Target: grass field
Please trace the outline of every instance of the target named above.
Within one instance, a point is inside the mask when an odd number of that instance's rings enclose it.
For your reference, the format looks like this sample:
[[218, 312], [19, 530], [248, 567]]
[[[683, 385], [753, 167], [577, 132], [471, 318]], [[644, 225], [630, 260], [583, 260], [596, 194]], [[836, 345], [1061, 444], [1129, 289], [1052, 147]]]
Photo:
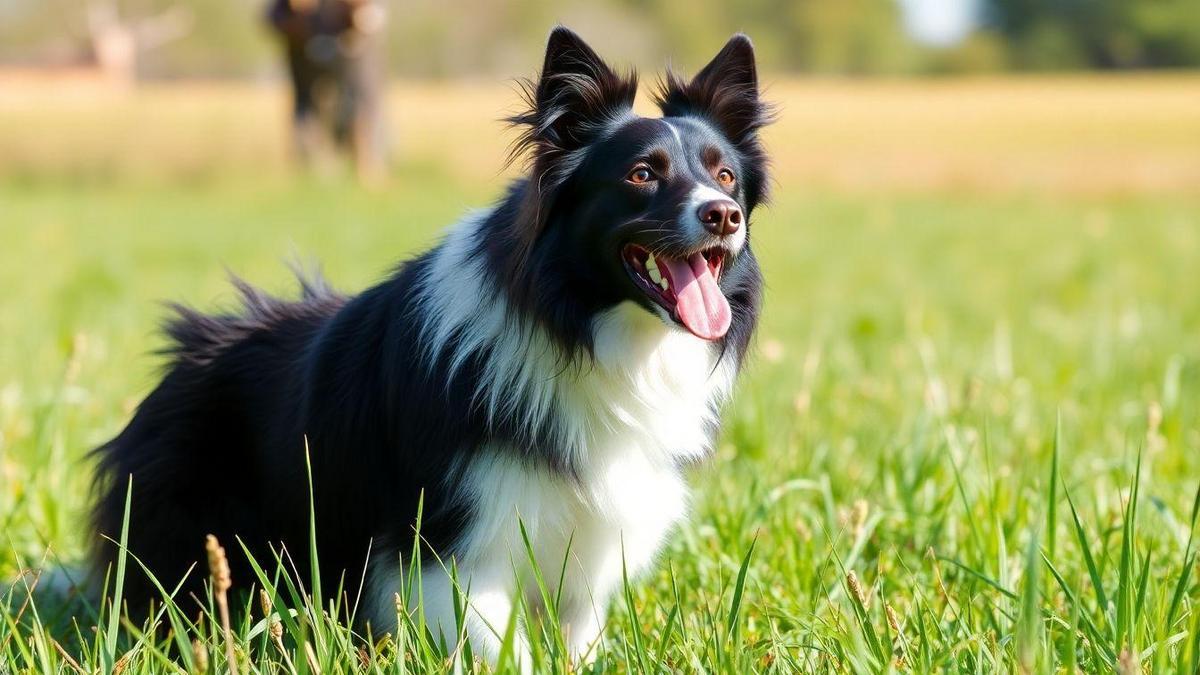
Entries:
[[[717, 457], [693, 474], [696, 496], [690, 521], [674, 535], [655, 572], [617, 597], [597, 672], [1196, 672], [1200, 664], [1200, 588], [1193, 570], [1200, 455], [1200, 76], [1171, 77], [986, 79], [913, 82], [780, 81], [769, 89], [783, 111], [768, 140], [777, 166], [774, 204], [756, 215], [753, 235], [770, 287], [754, 359], [732, 403]], [[162, 298], [213, 308], [232, 303], [226, 269], [280, 292], [293, 292], [283, 259], [318, 257], [336, 286], [354, 291], [381, 277], [396, 260], [433, 242], [440, 228], [499, 194], [507, 136], [493, 120], [515, 105], [510, 89], [493, 85], [397, 85], [391, 107], [399, 160], [389, 185], [365, 191], [340, 178], [296, 177], [286, 167], [283, 101], [272, 87], [202, 84], [165, 86], [124, 94], [25, 83], [0, 95], [0, 580], [26, 569], [76, 565], [82, 558], [91, 448], [117, 431], [156, 379]], [[0, 672], [171, 672], [225, 669], [225, 648], [213, 614], [181, 599], [175, 633], [152, 639], [105, 608], [45, 597], [33, 604], [20, 589], [0, 598]], [[243, 671], [416, 672], [444, 669], [445, 659], [412, 626], [394, 639], [363, 643], [283, 588], [273, 610], [284, 622], [280, 647], [269, 640], [258, 604], [232, 638]], [[568, 669], [546, 639], [545, 668]]]

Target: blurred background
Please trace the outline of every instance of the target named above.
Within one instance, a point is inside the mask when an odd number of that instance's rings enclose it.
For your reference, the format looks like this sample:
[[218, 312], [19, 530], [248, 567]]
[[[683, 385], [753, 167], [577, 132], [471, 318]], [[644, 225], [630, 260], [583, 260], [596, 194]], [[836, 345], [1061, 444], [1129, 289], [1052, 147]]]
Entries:
[[[734, 3], [705, 0], [619, 0], [509, 3], [496, 1], [438, 2], [431, 0], [382, 0], [391, 17], [385, 30], [386, 58], [396, 76], [429, 78], [510, 76], [527, 71], [536, 60], [549, 26], [557, 21], [573, 25], [631, 64], [658, 64], [669, 58], [685, 64], [699, 63], [734, 29], [753, 35], [763, 68], [775, 72], [851, 75], [914, 75], [1031, 70], [1176, 68], [1200, 65], [1200, 6], [1189, 0], [754, 0]], [[141, 25], [145, 52], [135, 68], [139, 76], [157, 79], [189, 77], [272, 77], [279, 69], [259, 21], [266, 8], [246, 0], [5, 0], [0, 5], [0, 62], [16, 65], [84, 66], [102, 59], [106, 12], [129, 26]]]
[[[721, 461], [748, 458], [742, 481], [825, 474], [836, 497], [860, 495], [890, 467], [907, 476], [905, 454], [892, 451], [929, 414], [954, 415], [970, 452], [990, 419], [996, 461], [1016, 473], [1043, 470], [1023, 459], [1046, 450], [1057, 416], [1080, 436], [1079, 473], [1119, 487], [1128, 481], [1115, 462], [1157, 405], [1165, 497], [1182, 505], [1200, 468], [1195, 392], [1200, 391], [1200, 293], [1200, 6], [1195, 0], [629, 0], [541, 2], [398, 0], [355, 2], [348, 20], [364, 41], [317, 31], [294, 56], [334, 58], [374, 126], [342, 133], [367, 138], [380, 153], [360, 167], [334, 151], [302, 164], [310, 145], [299, 125], [285, 46], [296, 28], [286, 14], [314, 5], [300, 0], [0, 0], [0, 526], [21, 556], [36, 557], [49, 545], [75, 555], [88, 478], [78, 460], [114, 433], [158, 376], [162, 299], [178, 299], [206, 309], [231, 307], [230, 271], [284, 295], [296, 292], [283, 259], [320, 260], [335, 287], [355, 291], [375, 281], [470, 209], [487, 205], [520, 167], [503, 164], [512, 135], [498, 120], [520, 105], [514, 79], [535, 74], [552, 24], [569, 24], [613, 63], [640, 69], [645, 89], [667, 65], [694, 74], [739, 29], [755, 40], [766, 97], [778, 104], [780, 120], [765, 133], [774, 168], [774, 202], [755, 214], [754, 235], [769, 285], [758, 353], [730, 417]], [[730, 511], [719, 486], [703, 513]]]
[[[651, 82], [664, 64], [694, 72], [735, 29], [749, 33], [755, 42], [766, 86], [784, 110], [779, 177], [847, 186], [878, 183], [925, 187], [963, 181], [990, 188], [1060, 186], [1107, 189], [1197, 184], [1194, 152], [1164, 139], [1171, 130], [1123, 125], [1129, 115], [1187, 125], [1179, 106], [1196, 99], [1189, 69], [1200, 65], [1200, 4], [1190, 0], [755, 0], [741, 3], [616, 0], [580, 2], [436, 2], [425, 0], [0, 0], [0, 111], [9, 133], [0, 134], [0, 177], [67, 176], [79, 179], [195, 177], [247, 169], [256, 176], [310, 150], [303, 135], [289, 140], [287, 40], [297, 41], [302, 58], [319, 59], [323, 50], [342, 57], [354, 48], [369, 54], [370, 67], [345, 68], [360, 79], [393, 84], [360, 87], [379, 100], [367, 108], [379, 121], [366, 132], [379, 150], [375, 164], [446, 171], [470, 179], [495, 175], [504, 134], [495, 120], [515, 105], [512, 81], [535, 72], [548, 28], [558, 21], [574, 27], [616, 63], [639, 66]], [[368, 38], [363, 48], [350, 47], [332, 18], [306, 36], [290, 36], [286, 14], [318, 13], [317, 5], [362, 7], [345, 24]], [[1139, 146], [1138, 134], [1158, 136], [1159, 148]]]
[[[303, 135], [290, 138], [286, 15], [321, 5], [366, 6], [347, 24], [368, 36], [369, 65], [351, 73], [387, 85], [367, 86], [378, 123], [366, 131], [380, 155], [367, 160], [396, 169], [437, 170], [470, 180], [495, 176], [506, 137], [495, 120], [515, 106], [513, 79], [535, 73], [548, 28], [558, 21], [574, 27], [615, 62], [643, 69], [649, 82], [667, 63], [686, 72], [702, 65], [734, 30], [746, 31], [754, 38], [768, 92], [784, 110], [776, 156], [781, 181], [803, 180], [840, 186], [887, 185], [934, 187], [950, 182], [997, 188], [1135, 189], [1197, 184], [1194, 138], [1171, 137], [1173, 125], [1189, 126], [1196, 80], [1187, 69], [1200, 65], [1200, 4], [1190, 0], [759, 0], [738, 3], [619, 0], [579, 2], [439, 2], [420, 0], [0, 0], [0, 149], [0, 177], [68, 177], [79, 180], [200, 178], [245, 170], [259, 177], [312, 150]], [[326, 50], [344, 56], [348, 46], [336, 27], [326, 26], [326, 38], [301, 41], [306, 59]], [[1131, 115], [1147, 124], [1125, 125]]]

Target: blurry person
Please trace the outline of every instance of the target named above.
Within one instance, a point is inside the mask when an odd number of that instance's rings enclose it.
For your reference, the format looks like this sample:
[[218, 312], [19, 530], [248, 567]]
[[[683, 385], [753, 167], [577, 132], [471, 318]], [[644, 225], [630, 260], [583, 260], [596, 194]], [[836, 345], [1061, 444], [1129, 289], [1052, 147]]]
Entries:
[[305, 164], [315, 161], [326, 139], [331, 137], [337, 147], [350, 150], [360, 179], [370, 181], [382, 178], [386, 152], [381, 110], [384, 81], [382, 58], [379, 53], [379, 38], [386, 14], [378, 0], [271, 0], [268, 10], [268, 21], [281, 36], [293, 89], [293, 122], [296, 151]]

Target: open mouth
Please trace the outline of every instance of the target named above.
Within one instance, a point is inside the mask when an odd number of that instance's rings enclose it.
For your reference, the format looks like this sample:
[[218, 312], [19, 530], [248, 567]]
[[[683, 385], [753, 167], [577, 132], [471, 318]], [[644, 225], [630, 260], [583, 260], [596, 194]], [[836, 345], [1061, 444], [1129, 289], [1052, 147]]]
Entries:
[[637, 286], [653, 301], [665, 309], [674, 320], [698, 337], [707, 340], [717, 340], [724, 336], [731, 322], [731, 311], [727, 300], [717, 284], [725, 262], [726, 252], [720, 248], [712, 248], [692, 253], [684, 257], [673, 257], [661, 254], [655, 255], [645, 248], [635, 244], [627, 244], [621, 252], [627, 270]]

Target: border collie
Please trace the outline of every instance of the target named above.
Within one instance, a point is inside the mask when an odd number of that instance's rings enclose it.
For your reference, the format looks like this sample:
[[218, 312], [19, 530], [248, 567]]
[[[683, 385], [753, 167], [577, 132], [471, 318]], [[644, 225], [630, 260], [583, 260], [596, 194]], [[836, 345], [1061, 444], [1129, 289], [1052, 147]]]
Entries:
[[[230, 550], [234, 581], [248, 587], [255, 581], [236, 539], [265, 563], [284, 545], [298, 570], [306, 570], [310, 517], [308, 450], [319, 561], [324, 588], [355, 587], [365, 574], [364, 612], [376, 635], [395, 627], [402, 566], [408, 565], [420, 507], [421, 582], [426, 623], [451, 646], [460, 639], [454, 608], [459, 591], [469, 602], [460, 625], [476, 653], [494, 662], [522, 588], [536, 590], [521, 530], [523, 525], [538, 565], [549, 572], [566, 643], [575, 657], [588, 656], [601, 636], [608, 601], [621, 583], [623, 565], [631, 575], [649, 569], [668, 532], [688, 509], [683, 468], [711, 452], [720, 414], [747, 351], [759, 310], [762, 278], [749, 242], [751, 212], [766, 198], [768, 162], [758, 134], [771, 112], [760, 99], [752, 44], [739, 33], [690, 82], [667, 73], [656, 96], [663, 116], [649, 119], [632, 113], [637, 77], [616, 72], [572, 31], [559, 27], [550, 34], [541, 76], [524, 86], [529, 109], [509, 119], [524, 130], [513, 155], [529, 157], [528, 170], [493, 208], [464, 218], [431, 250], [401, 265], [389, 279], [350, 298], [302, 276], [299, 301], [277, 300], [236, 279], [243, 305], [237, 313], [210, 315], [179, 306], [165, 329], [172, 341], [169, 369], [120, 434], [97, 450], [100, 464], [94, 519], [94, 569], [104, 570], [115, 558], [130, 480], [132, 487], [128, 548], [170, 589], [203, 556], [205, 535], [213, 532]], [[148, 604], [156, 594], [143, 573], [133, 572], [125, 583], [131, 607]]]

